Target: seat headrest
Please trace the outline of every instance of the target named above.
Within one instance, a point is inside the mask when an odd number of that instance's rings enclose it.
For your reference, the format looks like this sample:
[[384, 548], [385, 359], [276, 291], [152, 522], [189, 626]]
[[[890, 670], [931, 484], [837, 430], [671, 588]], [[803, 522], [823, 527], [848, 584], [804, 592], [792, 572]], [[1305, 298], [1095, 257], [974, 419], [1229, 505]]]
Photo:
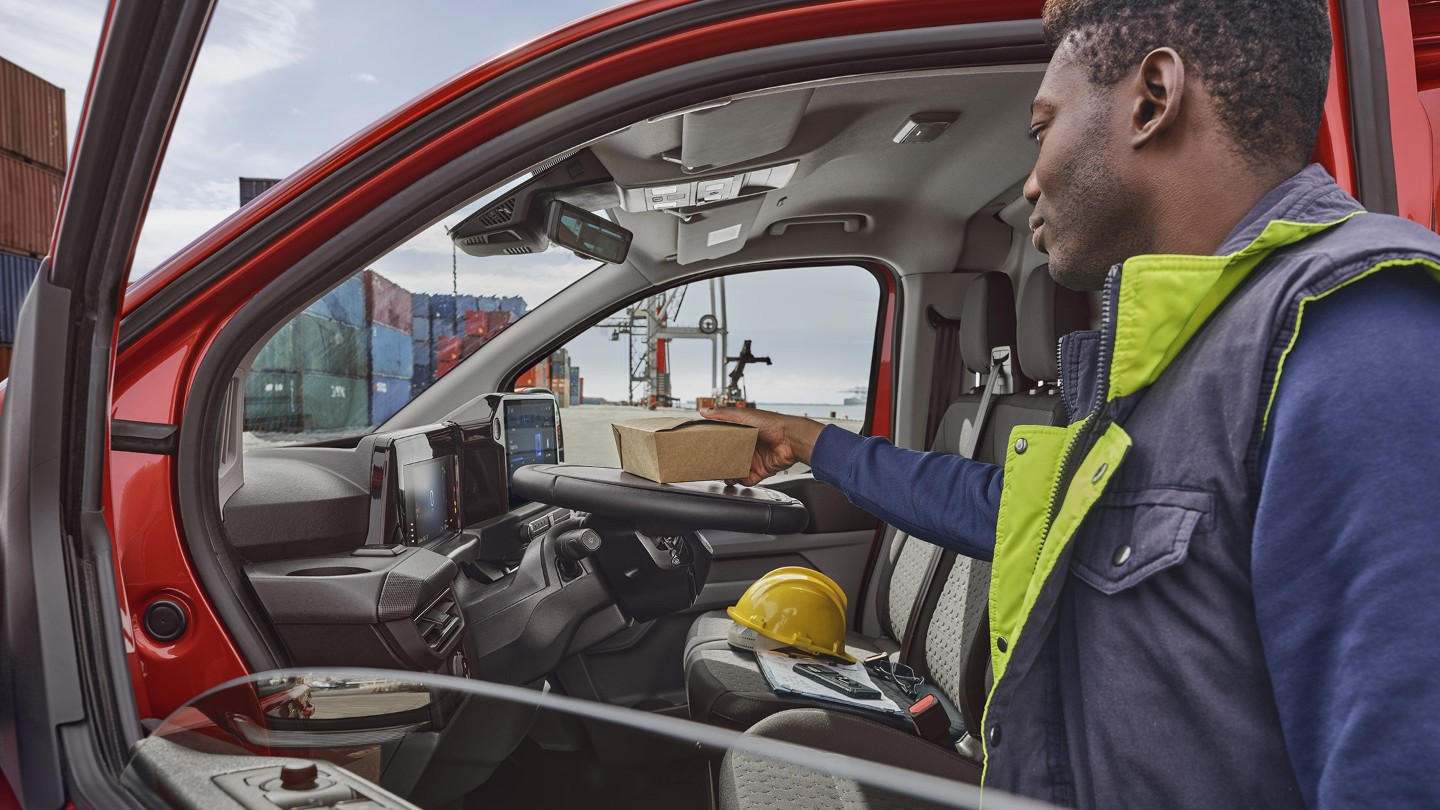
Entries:
[[960, 350], [962, 361], [970, 372], [987, 373], [991, 362], [991, 349], [1000, 346], [1014, 346], [1016, 339], [1016, 311], [1013, 287], [1007, 275], [999, 272], [987, 272], [972, 280], [967, 288], [960, 323]]
[[1071, 290], [1057, 284], [1050, 275], [1047, 264], [1030, 271], [1022, 281], [1020, 298], [1017, 354], [1021, 372], [1030, 379], [1053, 383], [1059, 379], [1057, 346], [1060, 336], [1090, 327], [1090, 298], [1084, 293]]

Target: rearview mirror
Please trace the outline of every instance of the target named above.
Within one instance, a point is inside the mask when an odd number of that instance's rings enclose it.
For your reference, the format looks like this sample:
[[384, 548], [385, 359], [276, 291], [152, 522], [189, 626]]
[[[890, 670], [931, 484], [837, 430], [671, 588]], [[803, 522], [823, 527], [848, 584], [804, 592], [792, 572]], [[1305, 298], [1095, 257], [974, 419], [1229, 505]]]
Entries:
[[551, 242], [570, 250], [583, 257], [612, 264], [623, 263], [634, 235], [624, 228], [574, 205], [557, 200], [552, 200], [547, 213], [546, 234]]

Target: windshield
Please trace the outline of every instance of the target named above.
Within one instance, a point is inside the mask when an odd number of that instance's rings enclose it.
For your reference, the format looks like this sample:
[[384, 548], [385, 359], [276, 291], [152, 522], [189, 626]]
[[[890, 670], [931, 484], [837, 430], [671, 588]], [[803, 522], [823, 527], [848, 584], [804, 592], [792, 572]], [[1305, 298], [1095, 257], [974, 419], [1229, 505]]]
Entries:
[[[242, 807], [465, 808], [709, 807], [715, 790], [723, 807], [771, 807], [777, 793], [791, 797], [787, 806], [827, 808], [853, 797], [863, 806], [978, 808], [979, 788], [806, 747], [654, 714], [553, 695], [543, 684], [530, 689], [452, 677], [373, 670], [268, 673], [229, 683], [195, 699], [159, 723], [133, 753], [122, 782], [150, 806], [178, 808]], [[988, 808], [1040, 806], [991, 793], [985, 797]]]

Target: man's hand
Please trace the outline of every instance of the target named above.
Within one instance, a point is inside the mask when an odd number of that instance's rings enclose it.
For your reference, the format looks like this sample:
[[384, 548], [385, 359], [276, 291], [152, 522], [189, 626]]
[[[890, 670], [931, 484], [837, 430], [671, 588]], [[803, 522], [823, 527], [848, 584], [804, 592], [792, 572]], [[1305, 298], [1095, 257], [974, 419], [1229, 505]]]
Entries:
[[820, 423], [806, 418], [753, 409], [728, 407], [701, 410], [701, 415], [708, 419], [749, 425], [760, 429], [749, 477], [726, 482], [751, 486], [798, 463], [809, 463], [815, 442], [824, 426]]

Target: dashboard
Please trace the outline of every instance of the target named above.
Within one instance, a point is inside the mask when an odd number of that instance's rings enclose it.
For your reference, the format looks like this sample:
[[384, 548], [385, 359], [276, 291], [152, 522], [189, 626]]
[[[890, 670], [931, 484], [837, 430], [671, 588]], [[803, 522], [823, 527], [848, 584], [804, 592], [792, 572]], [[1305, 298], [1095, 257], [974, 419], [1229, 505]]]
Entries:
[[562, 412], [551, 394], [487, 394], [481, 418], [366, 436], [351, 442], [251, 449], [244, 454], [244, 482], [223, 507], [222, 518], [232, 558], [253, 597], [252, 615], [273, 630], [293, 666], [362, 666], [450, 672], [523, 685], [552, 672], [564, 657], [597, 644], [632, 625], [691, 606], [707, 578], [712, 549], [697, 532], [669, 531], [648, 535], [614, 517], [524, 499], [512, 484], [521, 468], [563, 469], [564, 456]]

